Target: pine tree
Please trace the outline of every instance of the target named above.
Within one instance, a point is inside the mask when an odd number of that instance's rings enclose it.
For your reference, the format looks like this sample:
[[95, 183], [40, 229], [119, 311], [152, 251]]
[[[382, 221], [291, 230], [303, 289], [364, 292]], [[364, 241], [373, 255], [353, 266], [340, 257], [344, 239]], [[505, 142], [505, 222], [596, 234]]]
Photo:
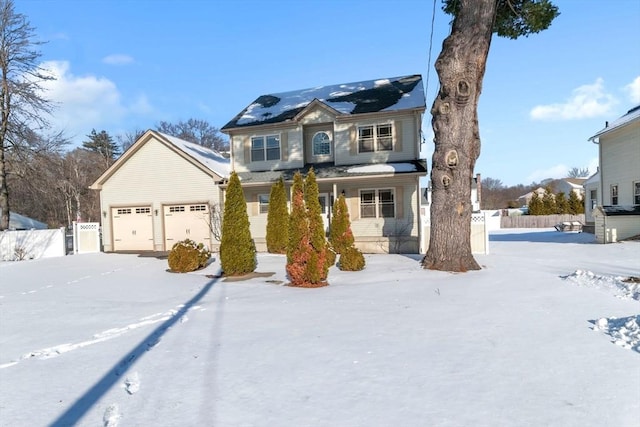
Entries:
[[564, 192], [558, 192], [555, 197], [555, 213], [558, 214], [564, 214], [569, 213], [569, 206]]
[[292, 190], [291, 213], [289, 221], [289, 240], [287, 250], [287, 261], [286, 270], [290, 279], [292, 286], [307, 286], [306, 271], [307, 264], [310, 257], [311, 249], [309, 230], [304, 199], [304, 182], [300, 172], [295, 172]]
[[319, 191], [314, 170], [311, 168], [308, 173], [305, 181], [304, 190], [304, 199], [307, 212], [310, 234], [310, 239], [313, 250], [310, 261], [309, 272], [312, 283], [326, 280], [328, 274], [329, 264], [329, 260], [327, 256], [327, 241], [323, 218], [322, 217], [322, 208], [319, 201]]
[[339, 254], [343, 253], [348, 248], [354, 245], [354, 237], [350, 225], [349, 213], [344, 195], [341, 194], [333, 205], [332, 217], [329, 240], [334, 251]]
[[534, 191], [528, 205], [528, 211], [529, 215], [543, 215], [543, 208], [542, 201], [537, 192]]
[[584, 212], [584, 204], [582, 198], [581, 199], [575, 191], [571, 191], [569, 196], [568, 205], [568, 209], [570, 214], [576, 215]]
[[266, 239], [267, 249], [269, 253], [274, 253], [283, 254], [287, 253], [287, 248], [289, 237], [289, 215], [287, 207], [287, 201], [285, 188], [282, 176], [271, 188], [267, 221]]
[[543, 210], [542, 208], [543, 215], [550, 215], [555, 214], [556, 210], [555, 197], [550, 188], [546, 186], [545, 192], [542, 198], [542, 204]]
[[99, 154], [103, 158], [105, 170], [112, 164], [121, 153], [120, 149], [117, 143], [114, 142], [112, 137], [104, 130], [98, 133], [92, 128], [91, 134], [86, 136], [89, 140], [83, 142], [83, 148]]
[[235, 172], [232, 171], [226, 193], [223, 218], [220, 251], [220, 258], [222, 271], [227, 276], [235, 276], [247, 274], [254, 271], [256, 267], [256, 253], [255, 246], [250, 233], [246, 202], [239, 178]]

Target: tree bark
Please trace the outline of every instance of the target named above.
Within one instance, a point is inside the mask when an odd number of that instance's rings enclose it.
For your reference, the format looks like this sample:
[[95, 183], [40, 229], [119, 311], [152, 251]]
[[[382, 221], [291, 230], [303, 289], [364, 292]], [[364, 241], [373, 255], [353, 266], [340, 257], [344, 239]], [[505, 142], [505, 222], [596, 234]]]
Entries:
[[472, 255], [470, 237], [472, 205], [471, 200], [471, 185], [474, 174], [475, 163], [480, 153], [480, 141], [477, 108], [491, 40], [497, 5], [497, 0], [460, 0], [460, 8], [454, 19], [451, 34], [444, 40], [442, 50], [435, 64], [440, 83], [440, 89], [431, 109], [435, 148], [432, 163], [431, 179], [432, 191], [430, 241], [429, 248], [422, 262], [423, 267], [436, 270], [460, 272], [481, 269]]

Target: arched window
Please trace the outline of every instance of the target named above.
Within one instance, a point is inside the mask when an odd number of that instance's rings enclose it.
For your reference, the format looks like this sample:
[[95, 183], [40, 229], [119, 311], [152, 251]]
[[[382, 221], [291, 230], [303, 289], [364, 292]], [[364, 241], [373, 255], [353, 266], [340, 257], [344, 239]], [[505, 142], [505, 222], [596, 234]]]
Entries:
[[326, 132], [317, 132], [314, 136], [312, 140], [313, 148], [313, 155], [316, 156], [331, 155], [331, 140], [329, 136]]

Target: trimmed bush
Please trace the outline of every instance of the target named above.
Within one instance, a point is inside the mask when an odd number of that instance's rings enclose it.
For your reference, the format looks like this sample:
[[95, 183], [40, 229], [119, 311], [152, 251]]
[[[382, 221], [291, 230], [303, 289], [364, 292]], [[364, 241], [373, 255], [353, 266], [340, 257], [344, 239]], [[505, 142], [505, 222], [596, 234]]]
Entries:
[[222, 233], [220, 249], [220, 256], [221, 268], [225, 276], [238, 276], [247, 274], [253, 272], [256, 267], [256, 249], [250, 233], [246, 202], [239, 178], [235, 172], [232, 171], [226, 193], [224, 208], [224, 213], [222, 227]]
[[178, 272], [183, 273], [197, 270], [206, 266], [207, 262], [211, 255], [208, 249], [206, 249], [202, 243], [196, 244], [193, 240], [187, 239], [174, 244], [169, 254], [168, 259], [169, 269], [174, 272]]
[[327, 255], [327, 241], [324, 223], [322, 216], [322, 209], [319, 200], [319, 191], [314, 170], [311, 168], [308, 173], [304, 185], [304, 200], [306, 208], [310, 235], [310, 241], [313, 248], [313, 252], [311, 260], [310, 270], [318, 269], [318, 271], [310, 271], [310, 276], [313, 282], [326, 280], [330, 264]]
[[286, 254], [289, 236], [289, 215], [287, 207], [287, 198], [284, 184], [282, 176], [271, 188], [267, 218], [266, 241], [268, 253]]
[[333, 205], [332, 215], [332, 219], [329, 236], [329, 240], [335, 252], [339, 254], [341, 253], [354, 244], [354, 237], [350, 227], [350, 221], [346, 201], [344, 195], [341, 194]]
[[338, 266], [340, 270], [347, 271], [359, 271], [364, 269], [365, 265], [365, 260], [363, 255], [361, 251], [354, 246], [351, 246], [342, 252], [339, 262]]

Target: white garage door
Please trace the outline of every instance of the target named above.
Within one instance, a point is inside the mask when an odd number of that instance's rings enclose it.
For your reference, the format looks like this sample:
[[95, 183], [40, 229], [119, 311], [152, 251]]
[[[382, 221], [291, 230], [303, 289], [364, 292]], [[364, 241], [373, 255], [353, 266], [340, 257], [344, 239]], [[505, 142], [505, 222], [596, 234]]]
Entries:
[[211, 249], [210, 214], [209, 206], [206, 204], [193, 204], [191, 205], [172, 205], [164, 206], [165, 247], [165, 250], [170, 250], [175, 243], [188, 238], [198, 243], [203, 243], [207, 248]]
[[153, 250], [153, 230], [151, 208], [147, 206], [112, 208], [112, 225], [115, 251], [134, 250]]

